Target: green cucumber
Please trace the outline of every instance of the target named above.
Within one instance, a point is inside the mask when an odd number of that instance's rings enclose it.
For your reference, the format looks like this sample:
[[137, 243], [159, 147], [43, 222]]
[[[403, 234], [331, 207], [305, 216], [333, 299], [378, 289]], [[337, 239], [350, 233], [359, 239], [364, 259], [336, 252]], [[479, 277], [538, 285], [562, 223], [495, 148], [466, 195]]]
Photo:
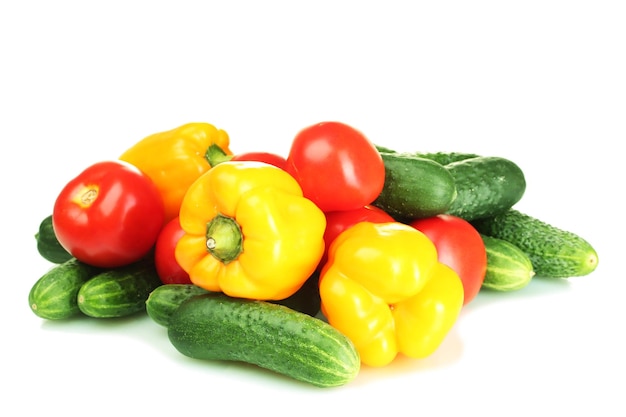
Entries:
[[452, 151], [423, 152], [398, 152], [389, 148], [379, 145], [375, 145], [376, 149], [381, 153], [403, 154], [432, 160], [442, 165], [445, 165], [462, 160], [480, 156], [480, 155], [472, 153]]
[[291, 296], [282, 300], [270, 301], [274, 303], [284, 305], [294, 310], [307, 314], [311, 316], [315, 316], [320, 312], [321, 300], [319, 292], [319, 271], [315, 271], [305, 282], [298, 291]]
[[145, 310], [146, 306], [146, 301], [153, 290], [162, 284], [158, 275], [153, 260], [141, 261], [129, 265], [107, 270], [92, 278], [80, 287], [77, 298], [79, 309], [87, 316], [98, 318], [124, 317]]
[[482, 156], [474, 158], [464, 159], [444, 166], [454, 179], [457, 193], [456, 197], [446, 212], [469, 221], [486, 217], [494, 216], [511, 208], [522, 198], [526, 188], [525, 176], [519, 166], [512, 161], [501, 157]]
[[99, 268], [83, 263], [72, 257], [66, 262], [56, 265], [39, 278], [31, 288], [28, 298], [31, 310], [38, 316], [45, 319], [54, 320], [66, 319], [80, 314], [80, 310], [77, 302], [77, 295], [82, 285], [101, 271]]
[[595, 270], [598, 264], [598, 254], [592, 245], [580, 236], [572, 232], [564, 230], [514, 209], [511, 209], [498, 215], [473, 221], [474, 227], [482, 234], [507, 241], [517, 246], [529, 256], [537, 276], [545, 277], [562, 278], [588, 275]]
[[185, 301], [194, 296], [208, 293], [208, 291], [193, 284], [164, 284], [153, 290], [146, 301], [146, 311], [149, 317], [156, 323], [162, 326], [167, 327], [171, 316], [176, 309]]
[[[210, 292], [193, 284], [166, 284], [158, 287], [151, 292], [146, 302], [146, 310], [149, 317], [158, 324], [167, 327], [169, 322], [169, 318], [178, 307], [185, 301], [194, 296], [208, 293]], [[319, 313], [321, 301], [318, 286], [319, 273], [315, 272], [298, 291], [291, 296], [285, 299], [270, 302], [283, 305], [297, 311], [313, 316]]]
[[220, 293], [211, 293], [193, 297], [182, 303], [169, 319], [168, 337], [174, 347], [182, 354], [195, 359], [245, 362], [320, 387], [331, 387], [344, 385], [356, 377], [360, 369], [360, 357], [352, 342], [344, 335], [325, 321], [278, 304], [262, 301], [233, 298]]
[[379, 153], [398, 153], [396, 151], [381, 145], [375, 145], [375, 147]]
[[448, 210], [456, 196], [456, 189], [453, 177], [443, 165], [431, 160], [406, 154], [380, 152], [385, 166], [385, 179], [382, 191], [372, 204], [382, 209], [396, 219], [404, 221], [428, 217], [443, 213]]
[[451, 163], [473, 158], [479, 157], [480, 155], [472, 153], [460, 152], [443, 152], [441, 151], [439, 152], [419, 153], [419, 152], [414, 155], [424, 158], [432, 160], [441, 164], [445, 166]]
[[518, 247], [504, 240], [487, 236], [481, 234], [487, 254], [487, 265], [485, 277], [481, 288], [504, 292], [520, 290], [528, 285], [535, 274], [530, 258]]
[[57, 264], [60, 264], [69, 260], [73, 257], [59, 242], [54, 231], [52, 221], [52, 215], [50, 215], [43, 219], [35, 236], [37, 244], [37, 250], [42, 257], [50, 262]]

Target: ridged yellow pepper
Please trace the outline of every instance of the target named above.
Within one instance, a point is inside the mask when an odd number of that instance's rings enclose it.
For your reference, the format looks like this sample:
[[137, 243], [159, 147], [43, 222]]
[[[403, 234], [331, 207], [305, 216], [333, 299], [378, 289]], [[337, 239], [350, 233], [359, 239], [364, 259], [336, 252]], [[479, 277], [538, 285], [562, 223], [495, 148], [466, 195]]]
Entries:
[[162, 197], [165, 209], [165, 223], [178, 216], [181, 203], [186, 190], [200, 175], [209, 170], [214, 163], [210, 163], [211, 151], [218, 147], [221, 154], [232, 155], [229, 145], [229, 137], [226, 132], [208, 123], [197, 122], [185, 124], [171, 130], [157, 133], [145, 137], [123, 153], [119, 159], [131, 163], [151, 178], [156, 185]]
[[349, 337], [359, 352], [363, 364], [376, 367], [388, 365], [400, 353], [413, 358], [424, 358], [436, 350], [456, 321], [463, 305], [463, 288], [460, 278], [453, 270], [438, 261], [436, 247], [423, 233], [408, 225], [396, 222], [380, 223], [360, 222], [341, 233], [331, 244], [328, 261], [323, 267], [320, 278], [321, 308], [329, 323]]
[[245, 161], [230, 161], [218, 164], [202, 175], [189, 187], [182, 202], [179, 219], [184, 233], [178, 242], [175, 251], [176, 260], [189, 275], [193, 283], [210, 291], [218, 291], [234, 297], [264, 300], [281, 300], [294, 294], [315, 270], [324, 251], [324, 233], [326, 222], [323, 212], [311, 201], [303, 196], [302, 190], [296, 180], [284, 170], [263, 162]]

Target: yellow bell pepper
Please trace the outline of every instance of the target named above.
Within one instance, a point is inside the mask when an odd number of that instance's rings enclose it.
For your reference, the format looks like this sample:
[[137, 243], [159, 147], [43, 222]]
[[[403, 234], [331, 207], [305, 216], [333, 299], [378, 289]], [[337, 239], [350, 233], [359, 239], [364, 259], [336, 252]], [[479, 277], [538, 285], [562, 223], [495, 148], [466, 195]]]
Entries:
[[329, 257], [321, 272], [320, 283], [321, 308], [329, 323], [349, 337], [359, 352], [363, 364], [376, 367], [388, 365], [400, 353], [413, 358], [424, 358], [436, 350], [456, 321], [463, 305], [463, 288], [461, 280], [453, 270], [438, 261], [436, 247], [423, 233], [408, 225], [396, 222], [382, 223], [360, 222], [341, 233], [329, 247]]
[[211, 151], [218, 151], [222, 154], [232, 155], [229, 145], [229, 135], [223, 130], [219, 129], [208, 123], [187, 123], [171, 130], [157, 133], [145, 137], [123, 153], [119, 159], [130, 163], [138, 168], [148, 176], [156, 185], [161, 195], [165, 209], [165, 223], [178, 216], [181, 203], [186, 190], [199, 176], [210, 169], [215, 163], [210, 163]]
[[234, 297], [265, 300], [281, 300], [294, 294], [315, 270], [324, 251], [325, 215], [313, 202], [303, 196], [302, 190], [296, 180], [284, 170], [263, 162], [245, 161], [230, 161], [218, 164], [197, 179], [189, 188], [182, 202], [179, 219], [184, 233], [178, 242], [175, 251], [176, 260], [187, 273], [194, 284], [210, 291], [218, 291]]

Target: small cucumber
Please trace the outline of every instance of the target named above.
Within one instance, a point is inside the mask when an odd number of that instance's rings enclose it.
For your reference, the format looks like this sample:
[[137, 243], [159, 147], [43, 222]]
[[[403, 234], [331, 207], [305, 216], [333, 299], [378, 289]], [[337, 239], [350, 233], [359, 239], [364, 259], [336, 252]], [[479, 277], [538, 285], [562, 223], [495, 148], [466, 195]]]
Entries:
[[518, 247], [506, 241], [481, 234], [487, 254], [487, 265], [486, 272], [482, 287], [487, 289], [504, 292], [520, 290], [528, 285], [535, 273], [529, 257]]
[[505, 212], [495, 216], [478, 220], [472, 222], [475, 228], [482, 234], [507, 241], [517, 246], [529, 256], [537, 276], [546, 277], [563, 278], [587, 275], [596, 269], [598, 262], [598, 254], [590, 243], [575, 233], [561, 229], [514, 209]]
[[95, 276], [80, 287], [77, 299], [79, 309], [87, 316], [98, 318], [124, 317], [145, 310], [146, 306], [146, 301], [153, 290], [162, 284], [156, 271], [154, 263], [151, 259], [150, 261], [140, 261], [130, 265], [107, 270]]
[[164, 284], [154, 289], [150, 294], [146, 302], [146, 311], [149, 317], [156, 323], [162, 326], [167, 327], [171, 316], [176, 309], [185, 301], [194, 296], [209, 293], [207, 290], [192, 284]]
[[37, 250], [42, 257], [50, 262], [57, 264], [60, 264], [69, 260], [73, 257], [59, 242], [54, 231], [52, 221], [52, 215], [50, 215], [43, 219], [35, 236], [37, 244]]
[[262, 301], [233, 298], [220, 293], [212, 293], [193, 297], [182, 303], [169, 319], [168, 337], [175, 348], [184, 355], [195, 359], [212, 360], [238, 361], [256, 365], [283, 375], [321, 387], [331, 387], [343, 385], [355, 378], [360, 370], [360, 357], [352, 342], [344, 335], [325, 321], [278, 304]]
[[274, 303], [283, 305], [300, 312], [307, 314], [311, 316], [315, 316], [320, 312], [321, 300], [319, 292], [319, 271], [315, 271], [307, 280], [299, 290], [291, 296], [282, 300], [270, 301]]
[[448, 210], [456, 196], [456, 189], [454, 179], [450, 173], [443, 165], [431, 160], [406, 154], [380, 152], [385, 166], [385, 179], [383, 189], [373, 204], [385, 211], [395, 218], [405, 221], [428, 217], [443, 213]]
[[469, 221], [496, 215], [509, 209], [519, 201], [525, 192], [526, 186], [525, 176], [519, 166], [510, 160], [500, 157], [483, 156], [474, 158], [464, 159], [444, 166], [455, 180], [457, 196], [446, 212]]
[[28, 298], [31, 310], [38, 316], [45, 319], [56, 320], [66, 319], [79, 314], [80, 312], [77, 301], [77, 295], [82, 285], [101, 271], [100, 269], [81, 262], [73, 257], [66, 262], [56, 265], [51, 269], [39, 278], [31, 288]]
[[[146, 302], [146, 310], [149, 317], [158, 324], [167, 327], [169, 322], [169, 318], [178, 307], [185, 301], [194, 296], [209, 293], [207, 290], [192, 284], [166, 284], [158, 287], [151, 292]], [[296, 293], [286, 299], [268, 302], [283, 305], [297, 311], [313, 316], [319, 314], [321, 301], [319, 294], [319, 289], [318, 285], [319, 273], [315, 272]]]

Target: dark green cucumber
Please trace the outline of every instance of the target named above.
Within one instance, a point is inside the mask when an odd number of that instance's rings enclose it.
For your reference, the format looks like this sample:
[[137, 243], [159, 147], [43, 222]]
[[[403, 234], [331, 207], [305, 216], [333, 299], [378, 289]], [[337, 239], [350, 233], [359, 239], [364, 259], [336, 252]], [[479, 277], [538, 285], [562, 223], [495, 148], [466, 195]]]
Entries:
[[38, 316], [45, 319], [56, 320], [66, 319], [79, 314], [80, 312], [77, 301], [77, 296], [81, 286], [101, 271], [100, 269], [81, 262], [73, 257], [66, 262], [56, 265], [38, 279], [31, 288], [28, 298], [31, 310]]
[[380, 152], [385, 166], [385, 179], [383, 189], [373, 204], [382, 209], [398, 220], [410, 220], [428, 217], [443, 213], [448, 210], [456, 196], [456, 189], [454, 179], [448, 170], [442, 165], [431, 160], [405, 154]]
[[480, 155], [472, 153], [451, 151], [423, 152], [398, 152], [389, 148], [380, 145], [376, 145], [376, 149], [381, 153], [388, 153], [403, 154], [432, 160], [442, 165], [446, 165], [451, 163], [470, 158], [479, 157]]
[[487, 254], [487, 265], [485, 277], [481, 288], [504, 292], [520, 290], [528, 285], [535, 274], [530, 258], [518, 247], [504, 240], [483, 235], [481, 235], [484, 243]]
[[424, 158], [432, 160], [441, 164], [445, 166], [451, 163], [473, 158], [479, 157], [480, 155], [472, 153], [460, 152], [437, 152], [419, 153], [419, 152], [414, 155]]
[[464, 159], [445, 166], [454, 179], [457, 193], [456, 197], [446, 212], [469, 221], [481, 218], [493, 216], [503, 212], [514, 206], [522, 197], [525, 192], [526, 186], [525, 176], [519, 166], [512, 161], [501, 157], [482, 156], [474, 158]]
[[[185, 301], [194, 296], [209, 293], [207, 290], [192, 284], [166, 284], [158, 287], [151, 292], [146, 302], [146, 309], [148, 316], [152, 318], [157, 324], [167, 327], [169, 322], [169, 318], [178, 307]], [[315, 272], [296, 293], [286, 299], [270, 302], [283, 305], [300, 312], [313, 316], [319, 313], [321, 301], [320, 299], [318, 285], [319, 274]]]
[[561, 229], [517, 210], [512, 209], [495, 216], [473, 221], [474, 227], [482, 234], [507, 241], [517, 246], [529, 256], [537, 276], [546, 277], [563, 278], [587, 275], [596, 269], [598, 262], [598, 254], [592, 245], [580, 236], [572, 232]]
[[176, 309], [185, 301], [194, 296], [208, 293], [208, 291], [202, 288], [192, 284], [164, 284], [153, 290], [146, 301], [146, 311], [149, 317], [156, 323], [162, 326], [167, 327], [171, 316]]
[[321, 387], [331, 387], [344, 385], [356, 377], [360, 369], [360, 357], [352, 342], [344, 335], [325, 321], [278, 304], [262, 301], [233, 298], [220, 293], [212, 293], [193, 297], [183, 303], [170, 317], [168, 331], [169, 340], [178, 351], [188, 357], [205, 360], [238, 361], [256, 365], [280, 374]]
[[87, 316], [98, 318], [124, 317], [145, 310], [146, 306], [146, 301], [153, 290], [162, 284], [152, 260], [148, 261], [142, 261], [129, 265], [107, 270], [93, 277], [80, 288], [77, 299], [80, 310]]
[[381, 145], [375, 145], [375, 147], [379, 153], [397, 153], [396, 151]]
[[321, 300], [319, 292], [319, 271], [317, 271], [312, 274], [298, 291], [291, 296], [285, 299], [271, 302], [278, 304], [284, 305], [294, 310], [307, 314], [311, 316], [315, 316], [320, 312]]
[[52, 221], [52, 215], [51, 215], [43, 219], [35, 236], [37, 244], [37, 250], [42, 257], [52, 263], [60, 264], [69, 260], [73, 257], [59, 242], [54, 231]]

